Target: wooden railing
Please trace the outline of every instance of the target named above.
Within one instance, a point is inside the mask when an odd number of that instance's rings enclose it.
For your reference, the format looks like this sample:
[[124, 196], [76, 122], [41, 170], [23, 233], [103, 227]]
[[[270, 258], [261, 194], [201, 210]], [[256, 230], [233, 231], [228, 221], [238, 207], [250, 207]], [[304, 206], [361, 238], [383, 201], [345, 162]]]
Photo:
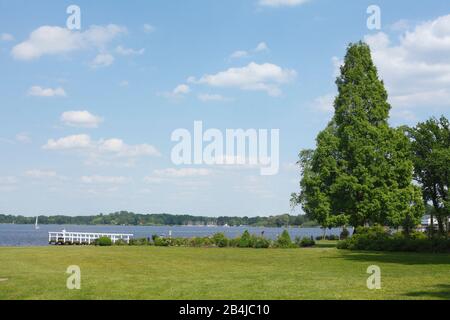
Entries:
[[75, 232], [68, 232], [64, 230], [60, 232], [49, 232], [49, 244], [90, 244], [94, 243], [96, 239], [103, 237], [107, 237], [111, 239], [113, 243], [115, 243], [120, 240], [122, 240], [129, 244], [131, 238], [135, 235], [131, 234], [125, 234], [103, 233], [97, 233]]

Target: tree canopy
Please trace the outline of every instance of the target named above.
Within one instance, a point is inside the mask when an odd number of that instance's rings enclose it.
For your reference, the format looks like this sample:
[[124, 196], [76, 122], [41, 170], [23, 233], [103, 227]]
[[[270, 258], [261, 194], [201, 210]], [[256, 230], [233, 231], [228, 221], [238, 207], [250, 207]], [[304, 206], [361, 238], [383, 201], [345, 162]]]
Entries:
[[302, 172], [302, 178], [300, 184], [301, 192], [293, 198], [301, 205], [306, 213], [325, 227], [339, 226], [349, 224], [355, 227], [370, 224], [380, 224], [395, 227], [403, 226], [408, 230], [419, 222], [424, 210], [420, 189], [412, 184], [413, 164], [410, 158], [409, 142], [402, 129], [391, 128], [388, 123], [389, 112], [391, 108], [388, 102], [388, 95], [373, 63], [369, 46], [364, 43], [349, 44], [340, 75], [336, 80], [338, 94], [334, 102], [335, 113], [329, 124], [316, 138], [316, 150], [304, 150], [300, 152], [300, 164]]
[[[450, 127], [448, 119], [443, 116], [440, 119], [432, 118], [425, 122], [419, 123], [416, 127], [408, 129], [408, 136], [410, 137], [412, 146], [412, 157], [414, 164], [414, 178], [421, 186], [424, 200], [433, 204], [434, 209], [432, 213], [435, 213], [440, 234], [444, 234], [444, 229], [448, 229], [448, 217], [450, 214], [449, 183], [450, 177]], [[430, 228], [431, 234], [435, 228]]]

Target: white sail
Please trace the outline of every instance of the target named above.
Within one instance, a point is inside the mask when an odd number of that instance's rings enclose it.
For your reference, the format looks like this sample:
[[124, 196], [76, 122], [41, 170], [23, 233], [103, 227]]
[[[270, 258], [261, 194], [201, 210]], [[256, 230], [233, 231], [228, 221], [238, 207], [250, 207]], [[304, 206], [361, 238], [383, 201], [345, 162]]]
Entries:
[[35, 225], [35, 229], [38, 230], [39, 229], [38, 220], [38, 215], [36, 218]]

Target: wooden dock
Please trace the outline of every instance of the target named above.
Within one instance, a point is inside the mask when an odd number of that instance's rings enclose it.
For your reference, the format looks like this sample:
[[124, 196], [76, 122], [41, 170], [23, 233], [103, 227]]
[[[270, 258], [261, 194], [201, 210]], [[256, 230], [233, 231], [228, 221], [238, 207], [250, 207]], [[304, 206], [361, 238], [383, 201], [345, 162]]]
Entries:
[[67, 245], [89, 245], [95, 243], [95, 240], [102, 237], [107, 237], [111, 239], [113, 244], [117, 242], [117, 241], [122, 240], [129, 244], [131, 238], [135, 235], [131, 234], [124, 234], [102, 233], [97, 233], [75, 232], [68, 232], [64, 230], [60, 232], [49, 232], [49, 244], [53, 244], [58, 245], [58, 244]]

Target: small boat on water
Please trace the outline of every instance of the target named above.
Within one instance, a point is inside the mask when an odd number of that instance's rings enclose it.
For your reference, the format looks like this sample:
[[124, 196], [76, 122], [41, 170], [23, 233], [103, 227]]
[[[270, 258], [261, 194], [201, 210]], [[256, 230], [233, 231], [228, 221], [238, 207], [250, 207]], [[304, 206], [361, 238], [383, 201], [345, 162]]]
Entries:
[[39, 230], [40, 228], [38, 224], [38, 216], [36, 217], [35, 226], [35, 230]]

